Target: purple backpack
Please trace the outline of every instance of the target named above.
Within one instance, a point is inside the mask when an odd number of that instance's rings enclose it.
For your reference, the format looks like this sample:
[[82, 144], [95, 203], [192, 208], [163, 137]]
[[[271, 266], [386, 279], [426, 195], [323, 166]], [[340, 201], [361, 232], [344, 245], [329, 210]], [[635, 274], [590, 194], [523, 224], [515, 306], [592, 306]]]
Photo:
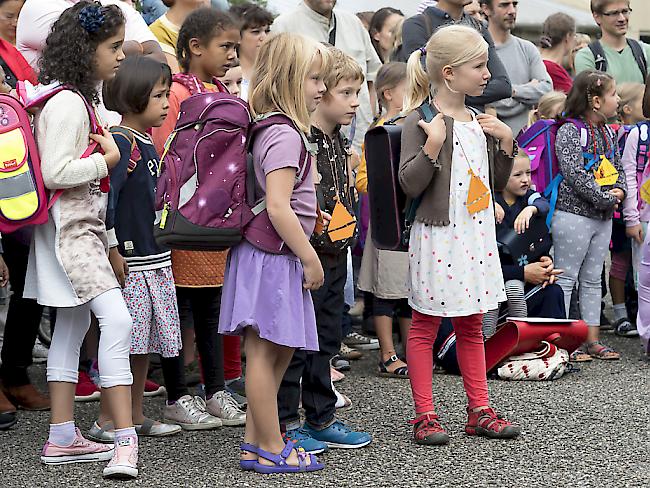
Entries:
[[[255, 201], [255, 175], [249, 153], [254, 135], [260, 130], [274, 124], [285, 124], [295, 127], [289, 118], [282, 114], [270, 114], [253, 123], [247, 103], [227, 93], [219, 92], [196, 93], [182, 102], [176, 127], [167, 140], [159, 171], [156, 195], [157, 218], [154, 227], [154, 235], [159, 245], [175, 249], [210, 251], [225, 250], [238, 244], [244, 238], [265, 251], [275, 253], [287, 252], [282, 241], [268, 219], [264, 200]], [[309, 170], [312, 158], [305, 156], [300, 178], [296, 185], [302, 184]], [[303, 144], [302, 154], [308, 154]]]

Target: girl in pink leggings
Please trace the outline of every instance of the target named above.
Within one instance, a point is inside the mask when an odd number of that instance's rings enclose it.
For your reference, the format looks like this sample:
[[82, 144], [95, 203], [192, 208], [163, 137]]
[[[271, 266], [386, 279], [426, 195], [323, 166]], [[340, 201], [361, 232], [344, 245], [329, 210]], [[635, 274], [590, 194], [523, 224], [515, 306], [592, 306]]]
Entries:
[[[477, 115], [465, 106], [465, 96], [481, 96], [490, 76], [487, 66], [488, 45], [475, 29], [456, 25], [441, 28], [431, 37], [426, 47], [412, 54], [408, 63], [408, 85], [405, 111], [411, 110], [403, 125], [400, 182], [407, 196], [420, 201], [410, 236], [410, 304], [413, 309], [413, 319], [408, 339], [407, 354], [412, 391], [417, 415], [413, 421], [415, 442], [421, 444], [447, 444], [449, 437], [440, 424], [434, 410], [432, 395], [433, 346], [442, 317], [450, 317], [456, 333], [458, 360], [469, 402], [466, 434], [498, 438], [510, 438], [518, 436], [521, 430], [496, 414], [489, 406], [482, 328], [483, 314], [506, 300], [503, 278], [496, 243], [495, 221], [492, 191], [503, 190], [508, 180], [513, 162], [513, 136], [511, 130], [495, 117], [483, 114]], [[426, 74], [421, 65], [422, 56], [426, 56]]]

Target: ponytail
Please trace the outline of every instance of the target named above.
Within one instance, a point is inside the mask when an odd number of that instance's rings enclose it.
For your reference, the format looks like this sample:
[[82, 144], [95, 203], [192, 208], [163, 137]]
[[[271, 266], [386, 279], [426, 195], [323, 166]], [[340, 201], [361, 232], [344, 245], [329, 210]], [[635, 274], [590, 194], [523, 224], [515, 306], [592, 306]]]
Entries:
[[422, 48], [413, 52], [410, 56], [407, 63], [407, 85], [403, 110], [404, 114], [410, 112], [416, 109], [426, 101], [430, 96], [430, 79], [427, 73], [422, 66], [422, 55], [426, 53], [426, 49]]

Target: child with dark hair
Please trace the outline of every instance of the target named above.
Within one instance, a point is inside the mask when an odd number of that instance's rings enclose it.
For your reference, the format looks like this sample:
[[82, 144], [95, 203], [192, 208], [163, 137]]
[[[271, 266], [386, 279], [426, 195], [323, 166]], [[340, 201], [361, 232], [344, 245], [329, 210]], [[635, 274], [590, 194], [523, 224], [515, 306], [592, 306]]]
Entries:
[[[133, 381], [129, 361], [129, 347], [132, 321], [109, 261], [105, 223], [108, 197], [106, 185], [100, 183], [119, 162], [120, 152], [112, 137], [106, 133], [94, 135], [88, 106], [94, 110], [99, 98], [97, 90], [101, 82], [112, 79], [124, 57], [122, 49], [125, 21], [121, 10], [113, 5], [103, 7], [99, 2], [81, 1], [61, 14], [48, 37], [41, 61], [41, 81], [45, 83], [62, 83], [76, 90], [63, 90], [52, 97], [36, 117], [35, 127], [44, 183], [51, 190], [63, 190], [50, 211], [50, 221], [34, 228], [24, 296], [37, 299], [40, 304], [60, 308], [48, 358], [47, 375], [51, 400], [51, 418], [49, 438], [42, 451], [41, 462], [48, 464], [111, 460], [103, 472], [106, 477], [137, 477], [138, 440], [132, 421], [130, 387]], [[96, 316], [101, 332], [98, 355], [102, 393], [109, 405], [115, 428], [115, 448], [87, 441], [75, 427], [73, 416], [74, 395], [81, 343], [90, 325], [90, 312]], [[97, 142], [103, 152], [84, 157], [89, 140]]]
[[[153, 223], [155, 219], [154, 198], [159, 158], [147, 130], [163, 122], [167, 114], [169, 88], [171, 84], [171, 73], [169, 67], [149, 58], [140, 56], [129, 58], [122, 64], [115, 77], [104, 84], [104, 101], [107, 108], [122, 114], [122, 124], [110, 129], [120, 152], [120, 161], [111, 173], [111, 184], [106, 222], [110, 250], [109, 259], [122, 289], [122, 293], [134, 323], [131, 335], [130, 361], [134, 380], [131, 390], [133, 417], [137, 433], [141, 436], [164, 436], [179, 432], [181, 427], [152, 421], [144, 416], [142, 403], [150, 353], [157, 353], [164, 357], [178, 356], [181, 346], [180, 327], [169, 251], [162, 250], [156, 243], [153, 236]], [[89, 437], [106, 442], [114, 437], [110, 415], [102, 409], [99, 420], [90, 428]]]
[[[615, 80], [606, 73], [590, 70], [579, 73], [567, 98], [565, 112], [567, 119], [580, 119], [584, 124], [582, 130], [569, 120], [558, 129], [555, 148], [560, 172], [564, 178], [559, 187], [556, 211], [553, 217], [551, 229], [554, 241], [555, 266], [565, 271], [558, 278], [558, 284], [562, 287], [565, 297], [565, 307], [568, 312], [573, 287], [578, 281], [580, 311], [589, 328], [586, 345], [572, 354], [574, 361], [584, 361], [593, 358], [608, 360], [620, 359], [620, 354], [601, 342], [599, 336], [601, 289], [601, 273], [608, 249], [612, 232], [612, 217], [616, 206], [621, 204], [625, 198], [627, 188], [616, 137], [606, 125], [607, 120], [616, 116], [619, 102]], [[588, 141], [589, 158], [583, 154], [583, 141]], [[595, 158], [596, 162], [587, 170], [587, 162]]]
[[272, 14], [264, 8], [250, 2], [245, 2], [230, 8], [230, 13], [241, 22], [240, 28], [241, 38], [241, 42], [238, 49], [238, 55], [241, 66], [242, 76], [242, 81], [240, 95], [241, 99], [248, 100], [249, 85], [258, 51], [268, 35], [274, 19]]
[[[205, 387], [205, 401], [197, 396], [191, 396], [186, 385], [184, 369], [184, 352], [174, 358], [163, 358], [162, 362], [165, 378], [175, 377], [174, 381], [167, 381], [168, 399], [164, 415], [167, 422], [176, 423], [187, 430], [213, 429], [222, 426], [236, 426], [245, 424], [246, 415], [225, 386], [223, 339], [218, 333], [219, 311], [227, 252], [172, 251], [171, 256], [182, 327], [186, 328], [193, 322], [196, 341]], [[174, 75], [170, 92], [168, 116], [161, 126], [153, 129], [153, 138], [157, 151], [162, 152], [165, 141], [175, 127], [182, 101], [195, 94], [210, 92], [227, 92], [226, 88], [216, 79], [224, 76], [236, 59], [236, 50], [240, 36], [238, 24], [226, 13], [206, 8], [194, 11], [188, 16], [179, 32], [177, 52], [181, 72]], [[190, 345], [186, 343], [185, 352]]]

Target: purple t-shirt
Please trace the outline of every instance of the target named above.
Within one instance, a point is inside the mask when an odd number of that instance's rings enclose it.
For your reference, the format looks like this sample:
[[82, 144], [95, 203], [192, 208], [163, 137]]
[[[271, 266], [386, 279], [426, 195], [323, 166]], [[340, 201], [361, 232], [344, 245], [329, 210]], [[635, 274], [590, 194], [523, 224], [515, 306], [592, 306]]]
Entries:
[[[300, 167], [301, 148], [303, 143], [301, 136], [293, 128], [283, 124], [278, 124], [262, 129], [255, 139], [252, 152], [256, 177], [258, 184], [262, 191], [260, 197], [266, 194], [266, 176], [273, 171], [284, 168], [294, 168], [298, 171]], [[305, 177], [305, 183], [293, 191], [290, 202], [291, 207], [298, 217], [306, 236], [310, 237], [314, 230], [316, 219], [316, 196], [313, 178], [314, 164], [312, 164], [309, 173]]]

